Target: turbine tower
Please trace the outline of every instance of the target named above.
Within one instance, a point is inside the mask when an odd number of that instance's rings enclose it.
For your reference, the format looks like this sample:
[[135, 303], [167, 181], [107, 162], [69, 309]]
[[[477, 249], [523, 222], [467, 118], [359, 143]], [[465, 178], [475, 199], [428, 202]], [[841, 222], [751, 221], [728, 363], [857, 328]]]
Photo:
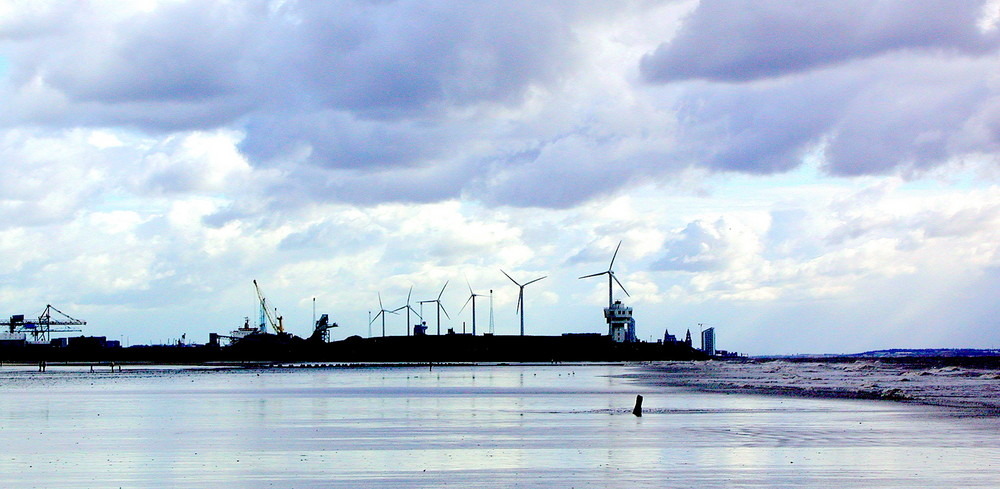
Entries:
[[523, 292], [525, 287], [530, 284], [541, 280], [547, 277], [547, 276], [540, 277], [522, 284], [521, 284], [514, 280], [511, 276], [501, 269], [501, 272], [516, 285], [520, 288], [519, 293], [516, 311], [520, 313], [520, 336], [524, 337], [524, 305]]
[[411, 321], [410, 320], [410, 313], [411, 311], [415, 314], [422, 319], [422, 316], [413, 309], [410, 305], [410, 300], [412, 293], [412, 286], [411, 286], [407, 297], [407, 301], [405, 305], [394, 310], [394, 313], [401, 310], [406, 309], [407, 311], [407, 317], [406, 332], [407, 336], [410, 336]]
[[429, 303], [436, 303], [437, 317], [437, 335], [440, 335], [440, 316], [442, 311], [444, 311], [446, 316], [450, 319], [446, 310], [445, 311], [441, 302], [441, 298], [445, 289], [448, 284], [447, 280], [440, 292], [436, 300], [430, 300], [420, 301], [420, 304]]
[[395, 312], [390, 310], [385, 309], [381, 301], [380, 292], [378, 294], [380, 309], [376, 316], [370, 320], [369, 327], [376, 320], [381, 316], [382, 318], [382, 337], [385, 337], [385, 313], [391, 313], [395, 314]]
[[466, 302], [463, 306], [459, 313], [460, 314], [469, 303], [471, 300], [472, 304], [472, 335], [475, 336], [476, 332], [476, 307], [475, 298], [483, 296], [482, 294], [475, 294], [470, 284], [469, 284], [470, 295]]
[[628, 292], [617, 278], [613, 269], [613, 264], [622, 241], [620, 241], [614, 253], [611, 261], [608, 270], [601, 272], [579, 277], [581, 279], [593, 277], [607, 274], [609, 283], [609, 308], [613, 307], [613, 283], [618, 283], [619, 286], [626, 295], [629, 296]]

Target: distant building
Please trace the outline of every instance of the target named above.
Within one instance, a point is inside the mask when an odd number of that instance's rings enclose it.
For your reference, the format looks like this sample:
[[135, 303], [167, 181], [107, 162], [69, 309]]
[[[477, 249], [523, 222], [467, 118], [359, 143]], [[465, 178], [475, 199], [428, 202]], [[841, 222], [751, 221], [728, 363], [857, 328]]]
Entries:
[[[69, 348], [86, 349], [100, 349], [107, 348], [109, 343], [106, 337], [102, 336], [81, 336], [77, 337], [61, 338], [57, 340], [63, 340], [57, 343], [55, 340], [51, 343], [57, 346], [64, 346]], [[116, 340], [112, 340], [116, 347], [120, 347], [120, 343]]]
[[614, 343], [629, 343], [636, 342], [635, 327], [635, 322], [632, 316], [633, 310], [631, 307], [624, 306], [621, 301], [615, 301], [611, 307], [604, 309], [606, 319], [609, 324], [609, 335]]
[[665, 344], [670, 344], [677, 343], [677, 339], [675, 335], [670, 334], [668, 330], [665, 330], [665, 332], [663, 342]]
[[4, 332], [0, 332], [0, 346], [24, 346], [27, 341], [27, 335], [24, 333]]
[[692, 345], [692, 341], [690, 329], [688, 329], [686, 335], [684, 343], [689, 347], [693, 346]]
[[701, 339], [702, 349], [706, 354], [714, 356], [716, 354], [715, 345], [715, 338], [714, 327], [710, 327], [701, 331]]
[[414, 325], [413, 332], [414, 336], [425, 336], [428, 328], [425, 321], [420, 324]]

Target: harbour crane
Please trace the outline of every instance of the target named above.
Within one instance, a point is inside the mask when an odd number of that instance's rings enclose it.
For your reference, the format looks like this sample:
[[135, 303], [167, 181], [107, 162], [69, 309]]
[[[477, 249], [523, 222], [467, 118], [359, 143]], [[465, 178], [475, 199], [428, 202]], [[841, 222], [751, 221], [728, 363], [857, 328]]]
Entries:
[[[86, 325], [87, 322], [71, 317], [48, 303], [35, 322], [25, 320], [24, 315], [12, 315], [8, 321], [0, 323], [0, 327], [5, 327], [10, 334], [18, 334], [31, 335], [33, 342], [51, 342], [51, 333], [78, 332], [82, 330], [72, 327]], [[53, 312], [59, 315], [53, 320]]]
[[267, 305], [267, 301], [256, 280], [253, 280], [253, 282], [260, 305], [260, 328], [262, 332], [264, 332], [268, 323], [271, 326], [277, 334], [283, 334], [284, 332], [282, 316], [273, 316]]

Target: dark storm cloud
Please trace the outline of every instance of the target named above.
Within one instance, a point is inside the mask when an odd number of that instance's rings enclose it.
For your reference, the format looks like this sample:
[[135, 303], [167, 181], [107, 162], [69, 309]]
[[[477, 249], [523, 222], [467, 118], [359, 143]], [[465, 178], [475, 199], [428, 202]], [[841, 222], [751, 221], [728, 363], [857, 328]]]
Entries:
[[[630, 71], [638, 61], [634, 28], [653, 29], [658, 2], [535, 2], [514, 4], [446, 1], [316, 2], [248, 0], [240, 2], [164, 2], [147, 11], [128, 4], [71, 2], [27, 12], [0, 24], [0, 50], [10, 63], [0, 93], [11, 100], [10, 110], [0, 112], [0, 126], [127, 128], [156, 136], [194, 130], [237, 129], [244, 135], [238, 146], [253, 167], [279, 171], [267, 190], [286, 203], [315, 199], [362, 203], [393, 201], [427, 202], [462, 197], [494, 205], [567, 208], [640, 182], [668, 178], [689, 167], [767, 174], [791, 169], [822, 145], [828, 171], [848, 175], [928, 168], [960, 154], [994, 152], [1000, 138], [1000, 101], [995, 80], [997, 30], [980, 27], [981, 2], [705, 2], [697, 5], [673, 38], [641, 59], [640, 73], [648, 84], [635, 84]], [[194, 188], [191, 171], [166, 169], [146, 181], [154, 190]], [[628, 57], [628, 62], [606, 66], [614, 54]]]
[[293, 15], [302, 21], [287, 27], [285, 40], [293, 43], [283, 64], [302, 77], [302, 83], [326, 105], [357, 112], [373, 117], [396, 117], [444, 104], [451, 106], [484, 101], [515, 101], [530, 83], [558, 76], [564, 66], [556, 55], [570, 50], [573, 38], [570, 27], [573, 16], [571, 11], [547, 4], [519, 4], [516, 8], [498, 3], [422, 1], [418, 2], [314, 2], [295, 4], [285, 15]]
[[841, 98], [837, 106], [827, 106], [822, 109], [839, 112], [839, 117], [828, 136], [827, 165], [832, 173], [844, 175], [887, 173], [894, 168], [923, 169], [942, 163], [953, 156], [969, 153], [996, 151], [1000, 140], [997, 133], [989, 134], [982, 131], [983, 121], [996, 120], [1000, 112], [989, 108], [1000, 96], [992, 74], [997, 59], [969, 60], [959, 58], [954, 60], [937, 60], [887, 61], [868, 73], [874, 77], [845, 97]]
[[362, 119], [347, 111], [319, 111], [311, 112], [254, 115], [245, 126], [247, 133], [239, 148], [260, 162], [294, 155], [298, 152], [308, 152], [307, 160], [318, 166], [328, 168], [367, 169], [375, 170], [410, 165], [443, 154], [446, 148], [461, 140], [463, 130], [433, 121], [415, 122], [407, 119], [377, 121]]
[[157, 102], [209, 102], [243, 89], [255, 74], [248, 64], [254, 43], [246, 44], [243, 40], [252, 38], [261, 25], [258, 15], [261, 7], [250, 3], [243, 6], [205, 2], [187, 2], [164, 6], [158, 15], [140, 16], [133, 21], [120, 26], [115, 32], [90, 32], [88, 37], [103, 37], [93, 42], [111, 51], [105, 55], [88, 50], [98, 45], [81, 46], [83, 52], [92, 55], [81, 58], [73, 57], [81, 52], [71, 51], [57, 57], [58, 62], [46, 66], [46, 80], [74, 99], [110, 104], [148, 101]]
[[777, 82], [748, 85], [698, 85], [687, 89], [680, 105], [681, 137], [686, 152], [702, 164], [720, 170], [767, 174], [789, 170], [799, 165], [805, 153], [823, 144], [825, 170], [837, 175], [883, 174], [897, 170], [924, 169], [940, 164], [957, 155], [997, 150], [1000, 134], [987, 129], [989, 122], [998, 120], [997, 101], [1000, 97], [991, 75], [995, 59], [928, 59], [904, 57], [900, 59], [874, 60], [854, 66], [851, 70], [827, 69]]
[[607, 148], [595, 145], [586, 139], [574, 136], [546, 145], [544, 150], [511, 155], [493, 162], [493, 170], [487, 173], [487, 177], [474, 182], [469, 196], [489, 203], [529, 207], [568, 208], [578, 204], [594, 195], [616, 188], [626, 182], [617, 182], [611, 177], [617, 174], [627, 179], [626, 174], [615, 171], [623, 165], [605, 159]]
[[[387, 193], [396, 201], [458, 196], [490, 154], [465, 155], [464, 168], [443, 179], [451, 189], [410, 189], [415, 180], [376, 174], [395, 168], [407, 171], [443, 162], [452, 171], [455, 156], [494, 137], [490, 114], [519, 106], [529, 88], [559, 83], [581, 54], [573, 29], [579, 19], [596, 17], [609, 8], [598, 4], [565, 4], [546, 2], [517, 5], [437, 1], [394, 1], [282, 2], [250, 1], [242, 2], [169, 2], [148, 11], [122, 13], [80, 2], [23, 16], [0, 34], [0, 41], [9, 45], [14, 68], [10, 80], [18, 109], [0, 117], [7, 124], [33, 123], [56, 127], [124, 127], [154, 133], [238, 127], [246, 134], [239, 147], [255, 166], [282, 166], [288, 185], [328, 199], [363, 202]], [[367, 172], [382, 184], [402, 184], [398, 189], [366, 191], [323, 174], [317, 179], [313, 168]], [[160, 179], [158, 187], [185, 187]]]
[[40, 11], [18, 22], [16, 18], [0, 36], [11, 61], [11, 81], [18, 91], [15, 105], [29, 108], [15, 110], [13, 123], [38, 123], [59, 127], [98, 126], [126, 126], [153, 132], [213, 128], [228, 124], [243, 114], [262, 98], [254, 81], [266, 67], [259, 64], [258, 36], [266, 33], [265, 10], [260, 2], [225, 3], [211, 2], [180, 2], [163, 5], [150, 12], [132, 14], [123, 18], [90, 3], [78, 2]]
[[679, 106], [680, 140], [685, 152], [702, 165], [715, 169], [765, 174], [786, 171], [799, 165], [805, 151], [833, 126], [841, 109], [841, 101], [847, 96], [850, 82], [826, 78], [822, 85], [817, 85], [818, 79], [804, 79], [786, 83], [756, 87], [720, 85], [699, 86], [687, 92]]
[[685, 92], [678, 107], [682, 152], [698, 164], [721, 170], [768, 174], [798, 167], [806, 153], [822, 147], [826, 171], [841, 175], [876, 174], [929, 168], [962, 154], [996, 152], [1000, 137], [996, 130], [998, 89], [994, 79], [999, 30], [982, 26], [984, 2], [919, 2], [899, 1], [799, 2], [750, 1], [744, 2], [704, 2], [686, 19], [676, 37], [643, 58], [640, 69], [648, 82], [677, 84]]
[[983, 32], [976, 23], [983, 14], [985, 1], [925, 0], [921, 1], [895, 0], [890, 1], [850, 0], [831, 2], [790, 2], [782, 0], [734, 0], [730, 1], [702, 2], [686, 21], [674, 39], [661, 45], [642, 59], [642, 73], [649, 80], [659, 82], [699, 79], [732, 82], [753, 80], [799, 72], [827, 65], [904, 50], [938, 50], [972, 54], [979, 54], [994, 49], [1000, 39], [995, 31]]
[[[176, 2], [120, 19], [79, 3], [50, 11], [48, 17], [72, 18], [69, 24], [28, 35], [32, 25], [45, 23], [26, 18], [0, 33], [14, 47], [15, 82], [24, 85], [39, 79], [65, 97], [70, 107], [58, 119], [41, 120], [49, 124], [130, 125], [152, 131], [215, 127], [249, 120], [248, 151], [267, 156], [279, 145], [262, 143], [276, 127], [289, 127], [276, 138], [323, 148], [327, 134], [301, 133], [304, 123], [316, 122], [317, 114], [340, 112], [359, 120], [411, 119], [430, 126], [448, 123], [442, 112], [473, 104], [518, 102], [528, 86], [557, 79], [571, 58], [574, 42], [570, 27], [575, 16], [571, 9], [545, 4], [519, 5], [440, 2], [284, 2], [249, 1], [245, 2]], [[409, 146], [416, 137], [386, 131], [388, 140], [374, 140], [369, 146]], [[337, 152], [317, 151], [317, 163], [340, 166]], [[383, 164], [377, 151], [370, 163]]]

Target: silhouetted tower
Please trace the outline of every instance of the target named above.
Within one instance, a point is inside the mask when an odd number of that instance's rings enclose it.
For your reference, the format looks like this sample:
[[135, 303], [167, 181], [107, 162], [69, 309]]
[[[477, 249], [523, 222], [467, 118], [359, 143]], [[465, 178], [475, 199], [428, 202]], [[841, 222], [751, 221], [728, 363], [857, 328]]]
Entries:
[[665, 329], [664, 340], [663, 339], [664, 344], [672, 344], [677, 342], [676, 336], [669, 333], [669, 331]]
[[693, 346], [692, 345], [692, 339], [690, 329], [688, 329], [686, 335], [685, 340], [685, 344], [689, 347]]

